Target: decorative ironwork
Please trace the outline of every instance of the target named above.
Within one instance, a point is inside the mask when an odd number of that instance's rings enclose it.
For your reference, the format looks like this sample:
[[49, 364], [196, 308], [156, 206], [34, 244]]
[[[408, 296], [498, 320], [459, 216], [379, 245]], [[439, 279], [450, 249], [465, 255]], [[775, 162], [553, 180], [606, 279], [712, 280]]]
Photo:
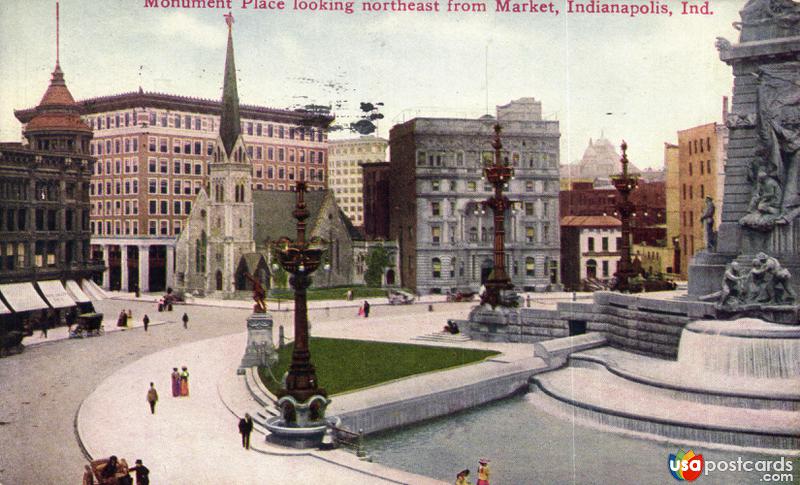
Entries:
[[296, 207], [292, 214], [297, 221], [297, 235], [295, 241], [285, 237], [273, 243], [279, 264], [291, 275], [289, 282], [294, 291], [294, 327], [295, 337], [293, 353], [284, 389], [280, 391], [278, 397], [291, 396], [299, 402], [304, 402], [313, 396], [328, 396], [324, 390], [318, 387], [309, 347], [309, 337], [307, 303], [307, 289], [311, 284], [310, 274], [319, 267], [323, 250], [319, 247], [324, 241], [318, 238], [306, 239], [306, 219], [310, 216], [304, 200], [304, 195], [307, 189], [303, 174], [293, 190], [297, 195]]
[[631, 280], [636, 274], [631, 257], [631, 218], [635, 210], [635, 206], [629, 199], [630, 193], [638, 186], [638, 178], [628, 172], [627, 143], [623, 140], [621, 145], [622, 155], [620, 161], [622, 165], [622, 174], [612, 177], [613, 184], [621, 196], [617, 205], [617, 210], [620, 216], [621, 224], [621, 233], [620, 258], [615, 275], [616, 280], [613, 289], [626, 292], [636, 289], [632, 287]]
[[501, 128], [499, 124], [495, 124], [494, 129], [495, 134], [492, 143], [494, 150], [494, 158], [493, 163], [484, 169], [485, 178], [494, 186], [494, 195], [482, 202], [482, 207], [488, 207], [493, 210], [494, 228], [494, 241], [493, 270], [485, 284], [486, 290], [481, 297], [481, 304], [488, 303], [494, 308], [499, 305], [510, 306], [503, 298], [503, 291], [514, 288], [505, 270], [505, 252], [504, 248], [505, 226], [505, 211], [513, 206], [513, 202], [508, 199], [503, 193], [505, 186], [513, 177], [513, 169], [507, 162], [502, 159], [502, 143], [500, 138]]

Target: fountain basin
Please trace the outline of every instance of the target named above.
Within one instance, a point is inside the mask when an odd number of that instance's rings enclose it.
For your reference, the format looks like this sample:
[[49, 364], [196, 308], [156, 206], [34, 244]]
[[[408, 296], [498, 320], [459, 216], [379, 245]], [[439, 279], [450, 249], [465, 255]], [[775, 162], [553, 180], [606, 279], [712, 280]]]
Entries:
[[273, 417], [266, 420], [265, 427], [271, 432], [267, 437], [267, 441], [278, 445], [301, 449], [319, 447], [329, 425], [334, 425], [336, 421], [332, 420], [323, 421], [320, 425], [313, 425], [300, 426], [289, 424], [281, 417]]
[[750, 318], [744, 318], [733, 321], [701, 320], [686, 325], [681, 335], [678, 354], [678, 363], [690, 373], [708, 373], [736, 377], [777, 378], [786, 379], [800, 377], [800, 327], [776, 324]]

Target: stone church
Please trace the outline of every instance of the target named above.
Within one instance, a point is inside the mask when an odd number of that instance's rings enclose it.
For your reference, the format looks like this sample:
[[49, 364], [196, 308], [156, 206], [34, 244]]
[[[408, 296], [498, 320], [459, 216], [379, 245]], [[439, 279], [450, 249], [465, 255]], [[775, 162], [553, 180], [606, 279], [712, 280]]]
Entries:
[[[295, 192], [264, 190], [252, 191], [252, 166], [242, 137], [231, 26], [229, 26], [220, 126], [215, 150], [209, 164], [209, 184], [198, 193], [183, 230], [176, 243], [175, 289], [191, 293], [229, 298], [237, 291], [252, 290], [252, 284], [245, 274], [253, 275], [266, 289], [271, 287], [270, 243], [284, 237], [293, 238], [297, 235], [292, 214], [296, 196]], [[306, 201], [310, 214], [307, 224], [307, 237], [318, 236], [329, 243], [324, 262], [327, 269], [320, 268], [314, 276], [314, 286], [330, 286], [350, 284], [353, 280], [353, 240], [362, 238], [339, 208], [332, 193], [326, 190], [306, 193]]]

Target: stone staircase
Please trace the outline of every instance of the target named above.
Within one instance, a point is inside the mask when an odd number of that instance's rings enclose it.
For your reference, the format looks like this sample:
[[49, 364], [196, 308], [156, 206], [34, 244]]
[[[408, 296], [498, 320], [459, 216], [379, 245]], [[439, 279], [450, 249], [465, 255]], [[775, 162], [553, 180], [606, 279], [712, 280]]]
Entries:
[[702, 377], [689, 375], [674, 362], [634, 355], [606, 347], [570, 355], [567, 367], [533, 377], [529, 400], [545, 411], [587, 424], [631, 434], [645, 434], [666, 440], [759, 449], [766, 452], [800, 454], [800, 385], [786, 385], [792, 381], [785, 379], [767, 379], [726, 382], [706, 376], [705, 382], [697, 383]]
[[457, 334], [453, 334], [443, 331], [442, 331], [415, 337], [412, 337], [412, 340], [442, 342], [458, 343], [470, 341], [470, 337], [469, 337], [462, 333]]

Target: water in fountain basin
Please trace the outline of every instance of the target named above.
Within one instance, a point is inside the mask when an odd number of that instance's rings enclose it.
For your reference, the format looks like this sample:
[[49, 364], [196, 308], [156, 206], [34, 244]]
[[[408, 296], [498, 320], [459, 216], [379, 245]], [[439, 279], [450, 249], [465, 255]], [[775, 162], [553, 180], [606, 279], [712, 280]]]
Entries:
[[773, 324], [753, 319], [742, 319], [734, 321], [700, 321], [689, 324], [682, 332], [679, 346], [678, 361], [681, 367], [695, 375], [710, 373], [733, 377], [752, 378], [781, 378], [786, 379], [800, 377], [800, 328], [791, 326]]

